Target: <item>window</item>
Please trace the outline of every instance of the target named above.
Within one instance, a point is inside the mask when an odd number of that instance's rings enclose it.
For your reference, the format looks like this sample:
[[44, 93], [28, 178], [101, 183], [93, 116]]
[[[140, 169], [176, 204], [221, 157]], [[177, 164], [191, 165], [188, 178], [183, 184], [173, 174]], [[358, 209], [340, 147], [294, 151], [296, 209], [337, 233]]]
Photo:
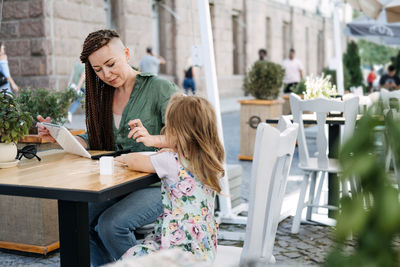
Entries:
[[106, 28], [111, 29], [118, 31], [119, 31], [119, 1], [117, 0], [104, 0], [104, 9], [106, 13]]
[[305, 63], [306, 72], [307, 74], [310, 73], [310, 51], [310, 46], [309, 33], [309, 29], [310, 28], [306, 27], [305, 32], [305, 58], [306, 62]]
[[325, 43], [324, 42], [324, 32], [323, 30], [319, 30], [318, 33], [318, 37], [317, 58], [317, 69], [318, 73], [321, 73], [324, 66], [325, 57], [324, 50]]
[[289, 22], [285, 22], [284, 20], [282, 27], [282, 51], [283, 59], [287, 58], [288, 57], [289, 49], [291, 48], [290, 45], [290, 26]]
[[232, 15], [232, 39], [233, 73], [234, 75], [243, 74], [245, 73], [245, 26], [242, 17], [239, 12], [234, 12], [237, 14]]
[[267, 17], [266, 20], [266, 46], [265, 46], [267, 50], [267, 57], [270, 61], [271, 59], [271, 53], [272, 55], [271, 46], [271, 41], [272, 37], [271, 28], [271, 22], [270, 17]]

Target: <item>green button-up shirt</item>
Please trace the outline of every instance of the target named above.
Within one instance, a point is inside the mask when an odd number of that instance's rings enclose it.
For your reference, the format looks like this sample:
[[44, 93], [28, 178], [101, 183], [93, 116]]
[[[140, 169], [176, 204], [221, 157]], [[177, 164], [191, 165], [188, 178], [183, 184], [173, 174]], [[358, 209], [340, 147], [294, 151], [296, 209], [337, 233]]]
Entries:
[[[115, 141], [115, 150], [130, 149], [134, 152], [139, 151], [154, 151], [153, 147], [147, 147], [141, 143], [138, 143], [131, 138], [127, 137], [130, 130], [128, 123], [131, 120], [136, 119], [140, 119], [145, 127], [151, 135], [158, 135], [165, 123], [165, 113], [167, 105], [171, 96], [178, 91], [178, 87], [172, 82], [160, 78], [150, 73], [141, 73], [137, 74], [135, 83], [129, 100], [123, 111], [119, 127], [118, 130], [113, 122], [113, 130]], [[81, 136], [88, 144], [88, 136], [86, 134]]]

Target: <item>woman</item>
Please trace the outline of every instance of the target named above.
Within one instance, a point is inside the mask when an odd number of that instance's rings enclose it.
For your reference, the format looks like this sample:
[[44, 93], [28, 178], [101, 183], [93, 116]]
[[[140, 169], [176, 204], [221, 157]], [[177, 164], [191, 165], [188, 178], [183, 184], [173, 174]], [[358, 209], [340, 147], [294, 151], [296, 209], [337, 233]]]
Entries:
[[[148, 73], [143, 74], [134, 70], [128, 63], [130, 56], [129, 49], [124, 46], [117, 33], [111, 30], [100, 30], [89, 34], [84, 43], [80, 59], [85, 65], [86, 89], [86, 118], [87, 134], [77, 137], [78, 141], [86, 148], [94, 150], [121, 150], [129, 149], [133, 151], [155, 150], [144, 145], [128, 137], [130, 129], [128, 122], [134, 119], [140, 119], [151, 134], [159, 134], [165, 122], [164, 117], [166, 107], [170, 98], [178, 89], [175, 84]], [[156, 186], [138, 190], [120, 198], [101, 203], [89, 203], [90, 242], [91, 264], [97, 266], [118, 259], [128, 249], [137, 243], [133, 231], [142, 226], [154, 222], [162, 211], [160, 187]], [[39, 133], [45, 139], [55, 141], [48, 134], [48, 130], [42, 125], [38, 123]], [[50, 118], [43, 119], [39, 116], [39, 121], [50, 121]]]
[[3, 42], [0, 42], [0, 71], [2, 75], [3, 78], [4, 76], [7, 80], [5, 84], [0, 85], [0, 90], [3, 89], [7, 89], [11, 94], [11, 89], [16, 93], [18, 92], [19, 88], [12, 78], [10, 74], [7, 56], [5, 52], [5, 46]]

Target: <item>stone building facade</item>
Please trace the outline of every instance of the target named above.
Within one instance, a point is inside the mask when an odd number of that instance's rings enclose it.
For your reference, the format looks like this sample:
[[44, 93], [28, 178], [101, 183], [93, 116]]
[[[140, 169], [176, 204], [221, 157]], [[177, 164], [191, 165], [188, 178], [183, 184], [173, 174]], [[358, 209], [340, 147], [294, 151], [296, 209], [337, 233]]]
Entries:
[[[190, 55], [192, 46], [200, 43], [200, 34], [196, 0], [5, 0], [0, 33], [0, 40], [5, 42], [12, 76], [20, 87], [44, 87], [58, 89], [66, 87], [71, 73], [74, 62], [78, 61], [83, 41], [87, 34], [100, 28], [112, 28], [118, 31], [127, 47], [131, 50], [131, 64], [138, 66], [140, 59], [145, 53], [145, 48], [150, 46], [166, 59], [167, 64], [161, 68], [161, 75], [181, 85], [183, 78], [183, 70]], [[295, 48], [298, 57], [304, 64], [306, 74], [318, 74], [321, 70], [334, 55], [332, 18], [319, 15], [314, 9], [308, 10], [297, 7], [286, 0], [210, 0], [210, 8], [219, 88], [221, 97], [239, 96], [243, 94], [241, 88], [243, 75], [257, 58], [257, 50], [265, 47], [268, 51], [268, 59], [274, 62], [281, 63], [290, 48]], [[196, 72], [200, 93], [204, 91], [204, 76], [200, 67]]]

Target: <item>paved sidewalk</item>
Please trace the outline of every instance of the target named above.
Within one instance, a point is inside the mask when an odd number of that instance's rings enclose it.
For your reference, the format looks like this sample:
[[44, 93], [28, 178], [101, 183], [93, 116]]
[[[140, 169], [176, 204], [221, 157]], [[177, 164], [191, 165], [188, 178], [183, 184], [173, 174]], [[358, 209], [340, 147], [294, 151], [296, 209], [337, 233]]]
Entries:
[[[323, 261], [324, 255], [328, 250], [331, 240], [329, 233], [331, 228], [327, 227], [307, 225], [301, 227], [299, 235], [290, 235], [290, 220], [287, 219], [280, 224], [275, 245], [274, 252], [278, 263], [292, 264], [317, 264]], [[249, 192], [249, 184], [251, 169], [251, 162], [247, 161], [240, 161], [236, 158], [239, 153], [240, 141], [240, 107], [236, 98], [221, 100], [221, 107], [225, 146], [228, 164], [240, 164], [243, 169], [242, 177], [241, 194], [243, 201], [247, 201]], [[36, 256], [31, 254], [16, 255], [0, 250], [0, 266], [59, 266], [59, 252], [51, 254], [47, 257]], [[295, 156], [292, 165], [287, 185], [286, 195], [293, 194], [297, 194], [300, 182], [300, 178], [301, 172], [297, 166], [298, 162], [297, 156]], [[71, 123], [66, 124], [67, 127], [79, 129], [85, 128], [84, 114], [75, 114]], [[221, 229], [230, 229], [233, 231], [244, 231], [245, 226], [225, 225], [221, 225]], [[234, 244], [238, 246], [242, 245], [242, 242], [221, 241], [220, 244]], [[310, 134], [309, 142], [315, 142], [312, 128], [308, 130]], [[314, 153], [311, 149], [310, 153]]]

